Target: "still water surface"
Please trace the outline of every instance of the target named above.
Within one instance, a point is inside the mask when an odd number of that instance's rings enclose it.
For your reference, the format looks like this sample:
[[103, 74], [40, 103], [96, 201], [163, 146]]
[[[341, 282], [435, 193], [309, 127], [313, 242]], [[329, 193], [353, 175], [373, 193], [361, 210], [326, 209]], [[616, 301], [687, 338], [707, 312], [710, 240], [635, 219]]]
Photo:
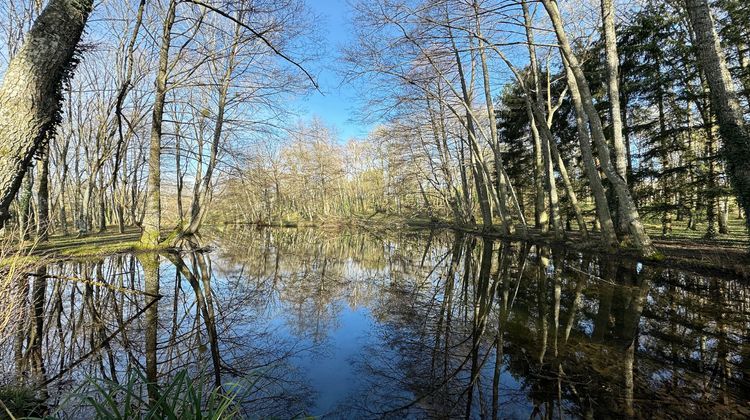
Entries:
[[[229, 231], [214, 240], [211, 252], [187, 252], [177, 255], [122, 255], [97, 260], [56, 263], [29, 278], [29, 303], [15, 339], [0, 346], [0, 368], [5, 379], [13, 376], [45, 385], [51, 407], [59, 403], [89, 377], [123, 381], [130, 367], [163, 381], [183, 369], [207, 384], [227, 384], [242, 380], [253, 385], [243, 402], [248, 416], [285, 418], [308, 415], [332, 418], [510, 418], [741, 417], [750, 415], [750, 287], [741, 279], [717, 277], [530, 244], [494, 241], [447, 232], [404, 232], [393, 234], [282, 229]], [[68, 415], [76, 415], [76, 407], [70, 405]]]

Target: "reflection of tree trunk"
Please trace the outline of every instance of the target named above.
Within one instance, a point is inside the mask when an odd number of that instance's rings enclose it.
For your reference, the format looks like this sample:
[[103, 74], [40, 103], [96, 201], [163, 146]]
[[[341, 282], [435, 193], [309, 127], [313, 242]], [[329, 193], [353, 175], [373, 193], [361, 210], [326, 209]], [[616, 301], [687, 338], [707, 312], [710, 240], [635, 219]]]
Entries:
[[28, 311], [29, 279], [24, 276], [19, 276], [18, 281], [20, 283], [19, 288], [21, 300], [18, 305], [18, 316], [16, 326], [14, 345], [14, 356], [16, 371], [20, 372], [24, 371], [25, 367], [23, 353], [24, 355], [24, 343], [26, 339], [27, 331], [25, 322], [28, 318]]
[[[571, 305], [570, 311], [566, 325], [564, 335], [564, 341], [567, 342], [569, 338], [572, 328], [575, 322], [575, 317], [577, 312], [581, 305], [582, 297], [582, 293], [586, 284], [587, 278], [583, 276], [580, 276], [576, 284], [573, 301]], [[584, 258], [581, 264], [582, 271], [586, 272], [590, 262], [589, 262], [588, 258]]]
[[33, 284], [33, 302], [32, 306], [33, 312], [33, 326], [30, 344], [29, 352], [32, 370], [43, 379], [46, 373], [42, 351], [42, 347], [44, 335], [44, 314], [47, 283], [46, 277], [47, 271], [46, 266], [42, 266], [35, 272]]
[[[154, 303], [146, 310], [145, 317], [145, 344], [146, 366], [146, 378], [148, 382], [147, 387], [149, 400], [152, 405], [159, 399], [157, 345], [157, 339], [159, 315], [158, 310], [158, 303]], [[144, 272], [146, 299], [158, 299], [160, 286], [159, 258], [159, 254], [143, 254], [138, 257]]]
[[640, 318], [650, 289], [650, 282], [644, 278], [639, 289], [635, 291], [637, 294], [632, 299], [625, 313], [625, 318], [623, 324], [624, 331], [623, 336], [627, 341], [624, 353], [623, 362], [624, 381], [625, 393], [624, 397], [626, 414], [631, 417], [635, 416], [634, 401], [634, 364], [635, 354], [638, 344]]
[[720, 280], [713, 278], [711, 284], [711, 292], [714, 304], [720, 309], [716, 317], [716, 331], [718, 342], [716, 349], [717, 353], [716, 358], [720, 387], [720, 397], [723, 405], [728, 405], [730, 398], [729, 381], [732, 376], [729, 346], [729, 328], [727, 324], [723, 310], [726, 304], [725, 292], [725, 288]]
[[492, 387], [492, 419], [499, 419], [499, 400], [500, 396], [499, 394], [500, 382], [503, 364], [504, 345], [503, 316], [498, 316], [498, 324], [497, 326], [498, 330], [495, 341], [495, 356]]
[[197, 309], [203, 317], [208, 337], [214, 372], [214, 380], [216, 388], [221, 386], [221, 362], [218, 343], [218, 335], [216, 329], [215, 314], [212, 299], [211, 284], [211, 275], [210, 261], [207, 261], [205, 254], [195, 252], [191, 254], [192, 266], [192, 271], [178, 255], [171, 254], [167, 256], [185, 278], [187, 278], [196, 296]]
[[507, 253], [501, 253], [500, 262], [500, 275], [498, 280], [503, 288], [502, 292], [498, 292], [498, 296], [502, 296], [502, 306], [499, 312], [497, 322], [497, 332], [494, 343], [495, 351], [495, 356], [492, 387], [492, 419], [499, 419], [499, 398], [500, 382], [503, 364], [504, 346], [504, 326], [507, 321], [509, 313], [508, 301], [509, 295], [508, 287], [509, 282], [505, 280], [510, 278], [508, 272], [512, 248], [510, 244], [504, 244], [503, 250], [508, 249]]
[[202, 291], [204, 295], [204, 318], [210, 342], [210, 348], [214, 370], [215, 387], [221, 387], [221, 360], [219, 350], [218, 336], [216, 328], [216, 318], [214, 309], [213, 298], [211, 287], [212, 273], [210, 265], [211, 263], [206, 256], [206, 254], [200, 253], [195, 253], [194, 257], [199, 268], [202, 286]]
[[[592, 334], [592, 338], [597, 341], [601, 341], [606, 337], [609, 326], [610, 317], [612, 309], [613, 297], [614, 290], [612, 285], [602, 283], [598, 285], [599, 287], [599, 299], [598, 310], [594, 324], [594, 329]], [[610, 278], [616, 269], [615, 263], [605, 260], [600, 262], [604, 267], [603, 274], [605, 274], [605, 278]]]
[[484, 362], [479, 363], [479, 351], [480, 343], [486, 328], [488, 315], [490, 314], [494, 295], [494, 287], [497, 282], [492, 280], [490, 273], [492, 267], [493, 251], [493, 241], [485, 238], [482, 245], [482, 254], [478, 276], [476, 280], [477, 284], [476, 295], [474, 299], [473, 327], [472, 332], [471, 371], [470, 382], [468, 386], [466, 414], [466, 419], [471, 418], [471, 414], [473, 402], [473, 393], [475, 385], [479, 379], [481, 366]]
[[555, 261], [559, 264], [555, 264], [555, 273], [553, 281], [554, 283], [554, 296], [553, 319], [553, 350], [556, 358], [558, 355], [558, 336], [560, 315], [561, 297], [561, 268], [560, 261]]
[[537, 246], [537, 265], [536, 270], [537, 292], [538, 319], [539, 329], [539, 341], [540, 345], [538, 359], [539, 364], [543, 364], [547, 347], [548, 337], [547, 288], [546, 287], [547, 281], [546, 270], [549, 264], [549, 249], [546, 247], [541, 247]]

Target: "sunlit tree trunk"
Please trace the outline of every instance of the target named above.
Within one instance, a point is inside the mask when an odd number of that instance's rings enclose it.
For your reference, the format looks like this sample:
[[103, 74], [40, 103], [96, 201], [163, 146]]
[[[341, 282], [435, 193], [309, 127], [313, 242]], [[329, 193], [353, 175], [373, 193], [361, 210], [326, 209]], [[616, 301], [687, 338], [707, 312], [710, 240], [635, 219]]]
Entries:
[[472, 163], [473, 175], [478, 196], [483, 225], [485, 229], [491, 228], [493, 224], [491, 208], [487, 190], [487, 184], [489, 180], [485, 179], [480, 156], [475, 156], [477, 151], [472, 148], [471, 145], [476, 145], [476, 134], [474, 126], [474, 121], [470, 111], [473, 100], [472, 93], [467, 85], [462, 62], [460, 55], [451, 31], [449, 29], [449, 34], [460, 80], [464, 104], [467, 109], [465, 124], [468, 140], [470, 144], [470, 157]]
[[[118, 141], [115, 150], [114, 168], [112, 174], [112, 199], [117, 217], [119, 233], [124, 233], [125, 229], [124, 204], [127, 194], [126, 184], [121, 191], [117, 187], [120, 176], [124, 182], [122, 183], [127, 184], [127, 143], [125, 135], [123, 133], [123, 120], [122, 109], [126, 98], [132, 88], [133, 80], [133, 63], [136, 44], [142, 24], [146, 0], [140, 0], [136, 15], [135, 24], [127, 49], [125, 60], [125, 76], [120, 85], [115, 106], [115, 114], [117, 121]], [[132, 134], [132, 129], [129, 124], [128, 131], [128, 135]]]
[[508, 187], [505, 177], [503, 176], [504, 168], [499, 142], [493, 101], [490, 83], [490, 75], [488, 67], [485, 48], [481, 30], [481, 23], [479, 6], [478, 2], [474, 0], [473, 5], [475, 16], [476, 32], [478, 44], [477, 44], [483, 78], [483, 85], [485, 96], [485, 103], [489, 122], [490, 138], [490, 145], [493, 151], [496, 177], [496, 187], [498, 199], [498, 211], [506, 232], [510, 234], [514, 233], [514, 229], [513, 222], [509, 215], [507, 203], [508, 193]]
[[[614, 0], [601, 0], [601, 5], [607, 69], [607, 85], [610, 108], [610, 117], [611, 121], [613, 150], [615, 155], [615, 168], [618, 175], [627, 181], [628, 153], [623, 135], [623, 127], [622, 112], [620, 104], [619, 78], [619, 59], [615, 28], [615, 13]], [[617, 218], [619, 231], [624, 234], [628, 231], [628, 221], [624, 216], [628, 211], [625, 203], [621, 203], [618, 197], [618, 211]]]
[[[535, 227], [539, 228], [544, 232], [548, 231], [549, 226], [549, 217], [545, 203], [544, 176], [544, 164], [541, 139], [538, 130], [533, 121], [533, 112], [528, 108], [532, 134], [534, 157], [534, 177], [535, 193], [534, 197], [535, 213]], [[538, 99], [541, 94], [541, 81], [539, 75], [539, 66], [538, 66], [532, 22], [527, 2], [523, 0], [521, 2], [522, 7], [528, 48], [530, 60], [530, 66], [533, 83], [533, 88]]]
[[629, 191], [626, 180], [617, 173], [610, 160], [609, 152], [600, 117], [594, 105], [593, 98], [586, 78], [565, 32], [561, 16], [555, 0], [541, 0], [545, 7], [551, 20], [563, 54], [577, 82], [577, 90], [588, 118], [591, 133], [597, 148], [602, 166], [615, 191], [618, 199], [621, 204], [619, 207], [628, 221], [629, 233], [635, 247], [646, 256], [654, 256], [659, 254], [646, 232], [635, 204]]
[[[209, 161], [204, 175], [202, 179], [200, 191], [195, 194], [191, 206], [191, 216], [189, 225], [185, 230], [184, 234], [189, 235], [193, 235], [197, 233], [206, 215], [212, 196], [212, 187], [213, 176], [218, 160], [218, 153], [222, 137], [227, 103], [229, 91], [235, 67], [240, 40], [241, 30], [241, 25], [236, 24], [229, 55], [226, 60], [225, 72], [222, 76], [219, 94], [217, 112], [210, 152]], [[241, 13], [237, 16], [237, 22], [241, 21], [242, 18]]]
[[141, 242], [144, 246], [155, 247], [160, 243], [161, 213], [161, 198], [160, 194], [161, 182], [161, 143], [164, 108], [166, 99], [170, 44], [172, 36], [171, 32], [175, 19], [177, 0], [170, 0], [169, 7], [164, 22], [160, 49], [158, 70], [155, 82], [156, 91], [155, 92], [149, 151], [148, 167], [149, 171], [148, 178], [148, 194], [146, 199]]
[[578, 88], [576, 80], [567, 62], [563, 59], [567, 77], [567, 82], [570, 88], [570, 92], [575, 111], [576, 123], [584, 168], [594, 199], [596, 213], [603, 244], [608, 248], [617, 248], [617, 238], [613, 221], [610, 212], [609, 205], [596, 162], [593, 155], [591, 140], [588, 129], [588, 118], [585, 112]]

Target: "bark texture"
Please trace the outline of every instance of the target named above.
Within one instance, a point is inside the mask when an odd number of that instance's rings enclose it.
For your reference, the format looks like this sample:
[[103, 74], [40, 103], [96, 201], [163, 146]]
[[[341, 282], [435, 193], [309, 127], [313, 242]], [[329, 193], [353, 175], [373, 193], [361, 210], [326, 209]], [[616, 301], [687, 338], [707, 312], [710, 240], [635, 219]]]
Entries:
[[609, 156], [609, 151], [601, 121], [593, 100], [588, 81], [573, 50], [565, 30], [561, 15], [556, 0], [541, 0], [551, 20], [565, 60], [576, 81], [577, 92], [573, 92], [574, 85], [571, 84], [571, 94], [579, 96], [588, 119], [590, 131], [598, 152], [602, 168], [610, 181], [618, 199], [622, 217], [626, 218], [629, 232], [634, 246], [646, 257], [659, 257], [658, 252], [644, 228], [637, 208], [628, 188], [626, 180], [618, 174]]
[[717, 119], [723, 142], [722, 154], [727, 166], [727, 171], [733, 187], [736, 193], [738, 202], [744, 211], [746, 226], [750, 230], [750, 130], [745, 121], [740, 106], [714, 24], [710, 8], [706, 0], [686, 0], [687, 9], [691, 25], [694, 31], [698, 63], [705, 75], [710, 92], [711, 108]]
[[10, 63], [0, 90], [0, 228], [10, 219], [9, 207], [34, 156], [46, 142], [58, 119], [62, 97], [61, 90], [63, 83], [70, 75], [74, 67], [76, 47], [81, 37], [94, 0], [51, 0], [34, 24], [21, 49]]

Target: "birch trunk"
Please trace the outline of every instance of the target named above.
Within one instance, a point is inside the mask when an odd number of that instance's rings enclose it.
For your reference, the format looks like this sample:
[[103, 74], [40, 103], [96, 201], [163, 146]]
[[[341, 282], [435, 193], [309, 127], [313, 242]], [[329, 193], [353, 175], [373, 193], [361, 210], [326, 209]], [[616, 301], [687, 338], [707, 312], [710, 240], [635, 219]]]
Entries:
[[[535, 194], [534, 198], [535, 210], [535, 227], [539, 228], [544, 232], [548, 231], [549, 217], [545, 204], [544, 181], [544, 165], [542, 151], [542, 145], [538, 130], [533, 123], [531, 128], [532, 132], [534, 156], [534, 176]], [[525, 29], [530, 60], [531, 75], [533, 82], [533, 87], [538, 98], [541, 93], [541, 82], [539, 74], [532, 23], [527, 2], [523, 0], [521, 2], [523, 12]], [[529, 116], [530, 121], [534, 121], [533, 112]]]
[[[619, 79], [619, 57], [617, 49], [615, 26], [615, 11], [613, 0], [601, 0], [601, 8], [605, 46], [605, 50], [607, 69], [607, 84], [610, 107], [610, 114], [612, 133], [612, 141], [615, 158], [615, 168], [618, 175], [627, 181], [628, 153], [623, 135], [623, 129], [622, 112], [620, 104]], [[628, 210], [618, 198], [618, 229], [622, 234], [628, 231], [628, 222], [624, 216]]]
[[564, 66], [566, 70], [568, 84], [575, 110], [576, 122], [584, 167], [594, 199], [599, 228], [601, 232], [603, 244], [608, 248], [617, 248], [617, 238], [606, 195], [598, 169], [593, 154], [590, 135], [588, 129], [588, 119], [583, 106], [576, 80], [567, 62], [563, 59]]

